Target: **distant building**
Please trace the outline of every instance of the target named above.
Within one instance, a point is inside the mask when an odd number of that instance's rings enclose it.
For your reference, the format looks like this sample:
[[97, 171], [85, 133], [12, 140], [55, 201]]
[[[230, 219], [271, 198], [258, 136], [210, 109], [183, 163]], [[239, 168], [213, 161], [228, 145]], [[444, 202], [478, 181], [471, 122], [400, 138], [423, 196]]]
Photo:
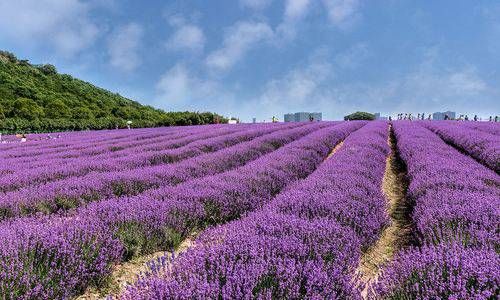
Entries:
[[255, 125], [256, 121], [256, 118], [254, 118], [256, 117], [252, 118], [252, 123], [254, 123]]
[[444, 112], [434, 112], [432, 116], [433, 120], [445, 120], [445, 116], [447, 115], [449, 119], [455, 119], [456, 117], [456, 112], [448, 111]]
[[309, 115], [312, 116], [314, 122], [315, 121], [322, 121], [322, 113], [318, 112], [314, 112]]
[[384, 116], [381, 116], [380, 113], [374, 113], [375, 120], [388, 120], [388, 117]]
[[313, 113], [307, 112], [299, 112], [295, 113], [289, 113], [284, 115], [284, 121], [287, 122], [306, 122], [311, 120], [311, 117], [313, 121], [322, 121], [322, 113], [320, 112], [311, 112]]
[[310, 117], [310, 113], [306, 112], [297, 112], [299, 113], [295, 113], [295, 122], [305, 122], [309, 121]]

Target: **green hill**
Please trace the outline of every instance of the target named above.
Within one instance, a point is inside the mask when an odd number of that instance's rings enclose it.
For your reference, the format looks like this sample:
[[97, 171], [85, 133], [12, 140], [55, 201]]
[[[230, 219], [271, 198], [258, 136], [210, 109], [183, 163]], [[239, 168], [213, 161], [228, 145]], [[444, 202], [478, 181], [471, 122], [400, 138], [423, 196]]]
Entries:
[[66, 74], [59, 74], [53, 65], [32, 65], [26, 60], [19, 60], [11, 53], [0, 50], [0, 132], [33, 132], [67, 130], [102, 129], [120, 127], [125, 127], [128, 120], [132, 121], [132, 127], [148, 127], [178, 125], [193, 125], [213, 123], [217, 119], [224, 123], [228, 121], [222, 117], [213, 113], [183, 112], [167, 112], [144, 105], [78, 79]]

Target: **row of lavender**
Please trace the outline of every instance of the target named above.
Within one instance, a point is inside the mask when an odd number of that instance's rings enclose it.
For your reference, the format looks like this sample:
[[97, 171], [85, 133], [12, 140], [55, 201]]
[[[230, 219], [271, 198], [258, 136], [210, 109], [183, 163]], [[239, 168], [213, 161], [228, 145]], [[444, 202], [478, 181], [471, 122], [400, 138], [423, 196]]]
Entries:
[[[500, 244], [499, 232], [500, 224], [500, 179], [496, 173], [448, 145], [435, 134], [419, 125], [406, 122], [396, 122], [394, 126], [401, 158], [406, 162], [410, 184], [408, 191], [408, 197], [415, 205], [412, 216], [415, 227], [414, 234], [419, 246], [402, 252], [388, 268], [384, 271], [375, 288], [378, 297], [393, 299], [498, 299], [500, 282], [500, 259], [498, 255]], [[444, 127], [449, 132], [449, 127], [439, 125]], [[460, 132], [464, 129], [454, 129]]]
[[[43, 149], [42, 155], [31, 155], [27, 154], [21, 157], [8, 158], [2, 159], [7, 163], [1, 167], [4, 174], [16, 175], [29, 175], [28, 171], [48, 169], [50, 167], [57, 168], [63, 165], [82, 161], [90, 163], [91, 162], [102, 161], [98, 158], [108, 155], [109, 157], [120, 156], [127, 156], [131, 151], [132, 154], [137, 146], [129, 146], [132, 142], [144, 147], [151, 144], [154, 145], [161, 139], [172, 142], [174, 147], [178, 145], [175, 142], [191, 134], [196, 134], [196, 132], [180, 132], [176, 134], [166, 133], [160, 137], [156, 137], [147, 141], [137, 141], [133, 136], [129, 139], [121, 141], [105, 142], [107, 143], [97, 146], [91, 146], [93, 141], [81, 141], [80, 143], [71, 145], [79, 148], [71, 150], [68, 144], [68, 151], [59, 151], [52, 155], [52, 149]], [[85, 153], [85, 148], [95, 148], [98, 147], [102, 149], [98, 153], [92, 154]], [[72, 152], [79, 153], [81, 156], [65, 155]], [[125, 142], [128, 147], [122, 147]], [[62, 157], [54, 157], [59, 154]], [[189, 140], [184, 143], [187, 144]], [[178, 146], [184, 146], [182, 144]]]
[[[36, 186], [29, 186], [20, 190], [6, 193], [0, 196], [0, 217], [4, 219], [39, 212], [51, 213], [60, 210], [65, 210], [79, 206], [84, 203], [112, 197], [139, 194], [149, 189], [175, 185], [192, 179], [222, 172], [240, 166], [318, 129], [336, 123], [315, 123], [302, 126], [284, 127], [272, 127], [247, 131], [226, 137], [217, 137], [187, 146], [175, 153], [189, 153], [197, 156], [174, 163], [146, 167], [121, 171], [97, 173], [93, 172], [83, 176], [67, 178]], [[210, 149], [215, 152], [203, 153], [200, 148], [199, 144], [210, 145]]]
[[[326, 124], [310, 125], [309, 134], [275, 151], [271, 142], [267, 154], [250, 163], [231, 171], [186, 182], [177, 186], [159, 189], [146, 195], [127, 198], [111, 199], [93, 203], [65, 217], [54, 216], [18, 218], [0, 223], [0, 288], [3, 298], [27, 299], [36, 298], [64, 298], [80, 292], [88, 285], [100, 285], [109, 274], [113, 264], [134, 254], [142, 254], [175, 245], [193, 229], [239, 217], [241, 213], [258, 208], [266, 199], [270, 199], [289, 184], [310, 174], [322, 161], [334, 145], [353, 131], [361, 127], [364, 123], [352, 122], [334, 126]], [[252, 149], [243, 156], [233, 153], [231, 166], [237, 165], [249, 155], [253, 156], [256, 150]], [[302, 136], [296, 133], [292, 140]]]
[[[11, 163], [34, 163], [35, 159], [51, 160], [52, 163], [58, 163], [76, 158], [94, 156], [111, 151], [119, 152], [130, 147], [154, 145], [158, 142], [172, 138], [179, 138], [203, 132], [203, 130], [199, 128], [189, 130], [185, 129], [177, 131], [166, 130], [161, 132], [144, 134], [135, 133], [131, 133], [130, 136], [117, 139], [99, 140], [99, 135], [92, 139], [83, 139], [57, 145], [57, 147], [53, 147], [51, 140], [46, 142], [43, 148], [27, 150], [20, 153], [10, 153], [6, 150], [3, 158]], [[232, 128], [226, 127], [218, 127], [213, 130], [227, 130]], [[240, 128], [238, 127], [232, 127], [233, 130]]]
[[494, 122], [465, 122], [464, 121], [463, 126], [481, 131], [496, 135], [500, 135], [500, 123]]
[[[15, 152], [14, 158], [8, 155], [2, 159], [5, 163], [0, 166], [0, 174], [22, 177], [24, 175], [28, 175], [38, 170], [42, 172], [45, 170], [56, 169], [52, 173], [57, 175], [57, 169], [61, 166], [86, 162], [91, 165], [96, 165], [108, 158], [116, 156], [124, 157], [132, 153], [138, 152], [145, 149], [170, 142], [172, 148], [181, 147], [193, 141], [193, 139], [185, 139], [191, 135], [195, 135], [201, 138], [206, 130], [197, 129], [185, 129], [174, 132], [170, 130], [160, 131], [153, 133], [132, 133], [127, 137], [111, 138], [105, 141], [99, 141], [101, 134], [97, 134], [93, 139], [89, 139], [75, 140], [62, 143], [57, 143], [57, 147], [51, 147], [52, 141], [46, 141], [45, 145], [34, 152], [28, 151], [29, 145], [17, 145], [17, 148], [12, 151], [2, 149], [1, 153]], [[219, 127], [214, 127], [212, 131], [222, 132], [229, 128]], [[232, 128], [233, 132], [237, 131], [240, 127]], [[18, 157], [17, 153], [21, 153]]]
[[499, 129], [497, 133], [488, 132], [477, 130], [478, 126], [472, 127], [468, 127], [471, 125], [454, 122], [421, 122], [422, 125], [427, 128], [438, 134], [444, 141], [457, 147], [476, 159], [491, 169], [500, 174], [500, 125], [496, 125], [495, 123], [491, 123]]
[[[94, 158], [100, 160], [118, 157], [124, 157], [138, 152], [151, 151], [180, 147], [197, 140], [215, 137], [219, 134], [227, 134], [250, 129], [259, 129], [270, 127], [267, 125], [247, 126], [236, 126], [232, 127], [226, 126], [210, 126], [211, 131], [206, 128], [189, 129], [184, 129], [174, 132], [167, 130], [157, 133], [152, 138], [150, 134], [132, 134], [128, 137], [119, 139], [100, 142], [96, 140], [89, 140], [75, 141], [69, 144], [64, 148], [46, 148], [37, 150], [36, 153], [25, 153], [19, 157], [17, 156], [3, 159], [10, 164], [7, 166], [2, 166], [2, 172], [17, 173], [21, 170], [30, 169], [49, 165], [56, 166], [82, 160]], [[17, 150], [21, 151], [22, 147]]]
[[250, 140], [261, 135], [279, 130], [297, 127], [297, 125], [275, 126], [270, 126], [231, 129], [227, 128], [223, 129], [212, 128], [197, 132], [188, 133], [182, 132], [178, 134], [164, 136], [161, 141], [152, 144], [142, 141], [137, 145], [131, 147], [130, 143], [121, 146], [116, 144], [112, 147], [118, 147], [122, 151], [117, 151], [107, 146], [108, 151], [92, 157], [82, 157], [69, 161], [65, 160], [58, 163], [51, 159], [38, 159], [34, 160], [39, 166], [9, 163], [12, 168], [22, 170], [5, 175], [0, 180], [1, 191], [12, 191], [27, 186], [40, 185], [44, 183], [76, 176], [82, 176], [92, 172], [102, 172], [121, 171], [178, 161], [204, 153], [217, 151], [223, 147], [227, 147], [242, 142]]
[[[12, 163], [27, 163], [31, 162], [35, 159], [51, 159], [55, 163], [70, 159], [93, 156], [101, 154], [105, 154], [110, 151], [119, 153], [134, 147], [142, 147], [137, 150], [157, 150], [162, 148], [162, 142], [189, 136], [196, 134], [205, 134], [212, 133], [212, 137], [219, 133], [229, 133], [252, 128], [259, 128], [272, 126], [276, 127], [280, 126], [289, 126], [289, 124], [254, 124], [252, 125], [238, 125], [234, 126], [222, 125], [213, 125], [204, 127], [184, 128], [174, 131], [168, 128], [163, 131], [156, 130], [151, 132], [141, 133], [131, 132], [129, 136], [122, 136], [118, 138], [112, 138], [105, 140], [100, 139], [101, 134], [97, 134], [93, 139], [89, 139], [75, 140], [68, 142], [52, 145], [52, 141], [47, 141], [44, 145], [45, 147], [34, 150], [27, 147], [17, 147], [17, 152], [9, 154], [9, 151], [4, 151], [5, 159]], [[129, 154], [127, 151], [122, 154]]]
[[92, 141], [97, 144], [102, 143], [116, 141], [133, 138], [151, 138], [162, 135], [169, 132], [178, 132], [184, 130], [195, 130], [202, 126], [194, 126], [192, 127], [177, 127], [161, 128], [145, 129], [121, 130], [85, 131], [70, 133], [62, 133], [58, 139], [43, 139], [33, 140], [28, 138], [27, 142], [22, 144], [22, 148], [19, 147], [19, 143], [7, 144], [1, 144], [0, 146], [3, 151], [7, 151], [0, 157], [13, 158], [28, 155], [39, 155], [43, 153], [44, 149], [62, 151], [68, 147], [73, 148], [85, 141]]
[[152, 265], [152, 272], [120, 297], [124, 299], [314, 299], [359, 299], [360, 295], [353, 278], [362, 252], [374, 242], [388, 223], [388, 217], [385, 211], [385, 200], [381, 190], [386, 158], [390, 150], [387, 144], [388, 126], [385, 122], [371, 123], [348, 136], [338, 151], [307, 178], [290, 186], [261, 209], [239, 220], [208, 230], [197, 239], [194, 247], [173, 262], [173, 266], [163, 270], [164, 260]]

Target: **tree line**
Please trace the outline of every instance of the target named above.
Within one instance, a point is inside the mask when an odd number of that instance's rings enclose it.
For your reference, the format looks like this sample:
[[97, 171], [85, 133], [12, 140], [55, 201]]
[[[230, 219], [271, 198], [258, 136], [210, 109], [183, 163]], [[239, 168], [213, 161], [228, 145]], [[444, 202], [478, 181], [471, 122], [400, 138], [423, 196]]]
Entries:
[[42, 132], [72, 130], [123, 128], [127, 126], [127, 121], [132, 121], [131, 127], [149, 127], [179, 125], [196, 125], [209, 124], [218, 122], [225, 123], [227, 119], [217, 114], [209, 112], [168, 112], [148, 106], [126, 98], [117, 93], [113, 93], [66, 74], [59, 74], [54, 66], [49, 64], [39, 65], [30, 64], [27, 60], [18, 60], [14, 54], [4, 51], [0, 51], [0, 132]]

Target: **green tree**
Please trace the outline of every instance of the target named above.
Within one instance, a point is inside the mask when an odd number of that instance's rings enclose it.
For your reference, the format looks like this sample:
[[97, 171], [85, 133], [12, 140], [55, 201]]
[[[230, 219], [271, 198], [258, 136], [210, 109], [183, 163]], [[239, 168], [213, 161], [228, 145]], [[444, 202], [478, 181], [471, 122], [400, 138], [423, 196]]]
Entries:
[[344, 117], [344, 120], [375, 120], [375, 116], [372, 114], [367, 112], [363, 112], [357, 111], [357, 112], [350, 114]]
[[11, 114], [19, 118], [23, 118], [31, 121], [43, 116], [44, 114], [43, 108], [40, 107], [36, 102], [31, 99], [25, 98], [17, 98], [13, 104]]
[[93, 113], [92, 112], [89, 108], [85, 107], [76, 107], [76, 108], [72, 110], [72, 116], [73, 118], [78, 120], [93, 119], [94, 117]]
[[58, 99], [55, 99], [55, 100], [48, 101], [50, 102], [45, 106], [44, 112], [45, 110], [45, 116], [52, 119], [62, 118], [66, 118], [71, 116], [71, 112], [69, 108], [64, 104], [64, 102]]
[[53, 75], [57, 74], [57, 70], [56, 67], [50, 64], [47, 64], [38, 66], [37, 67], [40, 71], [46, 75]]
[[126, 98], [117, 93], [111, 92], [65, 74], [58, 74], [56, 68], [52, 65], [31, 65], [28, 60], [19, 60], [10, 52], [0, 51], [0, 132], [69, 130], [96, 129], [126, 127], [126, 120], [133, 120], [133, 127], [145, 127], [198, 124], [209, 124], [218, 120], [223, 123], [228, 121], [221, 116], [210, 112], [167, 112], [147, 106]]

